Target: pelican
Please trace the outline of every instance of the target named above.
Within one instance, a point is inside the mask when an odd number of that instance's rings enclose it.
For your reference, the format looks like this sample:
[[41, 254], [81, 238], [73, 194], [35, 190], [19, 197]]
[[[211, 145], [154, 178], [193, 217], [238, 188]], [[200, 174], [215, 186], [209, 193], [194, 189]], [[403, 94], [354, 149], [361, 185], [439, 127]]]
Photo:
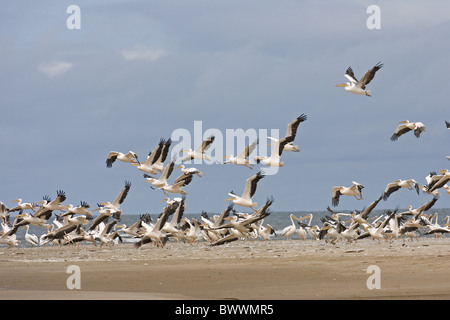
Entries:
[[153, 168], [158, 171], [161, 172], [163, 171], [164, 167], [164, 163], [167, 157], [170, 146], [172, 142], [172, 141], [170, 138], [164, 142], [160, 155], [153, 164]]
[[34, 234], [30, 234], [29, 231], [29, 225], [26, 225], [25, 228], [26, 229], [25, 238], [26, 242], [31, 246], [29, 247], [37, 246], [39, 244], [39, 240], [37, 236]]
[[363, 238], [370, 237], [374, 240], [376, 239], [380, 243], [380, 239], [384, 239], [385, 235], [385, 233], [384, 229], [392, 218], [394, 217], [397, 211], [398, 210], [391, 211], [389, 210], [386, 212], [387, 216], [383, 222], [377, 227], [375, 227], [369, 224], [363, 226], [367, 232], [357, 237], [357, 239], [361, 239]]
[[46, 220], [50, 219], [51, 215], [54, 210], [63, 210], [67, 207], [63, 205], [62, 206], [62, 202], [66, 200], [66, 195], [64, 191], [58, 189], [57, 193], [57, 197], [55, 200], [51, 200], [51, 198], [47, 195], [43, 197], [43, 201], [39, 202], [43, 205], [32, 215], [37, 218], [42, 218]]
[[259, 141], [258, 139], [251, 144], [245, 147], [244, 149], [238, 156], [234, 157], [233, 155], [225, 156], [223, 157], [229, 159], [223, 163], [225, 164], [230, 163], [245, 166], [248, 168], [253, 169], [253, 168], [248, 159], [250, 155], [255, 149]]
[[423, 123], [421, 122], [409, 122], [409, 120], [404, 120], [406, 121], [400, 121], [399, 124], [400, 124], [396, 129], [394, 133], [391, 137], [390, 139], [391, 141], [395, 141], [402, 135], [412, 130], [414, 131], [414, 135], [418, 138], [420, 137], [421, 133], [425, 131], [426, 129]]
[[383, 196], [383, 200], [387, 200], [390, 195], [391, 194], [401, 188], [406, 188], [409, 190], [411, 190], [415, 189], [418, 195], [419, 193], [419, 186], [417, 182], [413, 179], [404, 180], [398, 179], [388, 184], [384, 192]]
[[[114, 201], [113, 203], [109, 202], [100, 203], [99, 207], [103, 206], [105, 210], [106, 209], [111, 210], [111, 214], [118, 214], [119, 218], [122, 213], [121, 209], [120, 211], [120, 206], [126, 198], [131, 187], [131, 182], [127, 181], [125, 181], [125, 185], [123, 189], [122, 189], [117, 197]], [[96, 210], [100, 210], [98, 209], [94, 209], [94, 211]]]
[[168, 186], [167, 178], [168, 179], [169, 178], [173, 171], [175, 162], [174, 158], [164, 169], [159, 178], [159, 179], [154, 178], [146, 174], [143, 175], [146, 179], [145, 183], [146, 182], [151, 182], [151, 184], [157, 188], [160, 188], [164, 186]]
[[262, 220], [260, 220], [257, 230], [259, 236], [264, 240], [270, 240], [270, 235], [272, 235], [276, 236], [276, 233], [272, 226], [269, 224], [267, 224], [264, 228], [263, 223], [264, 219]]
[[204, 153], [210, 148], [210, 147], [213, 142], [214, 142], [215, 138], [214, 136], [210, 136], [209, 138], [205, 139], [199, 147], [193, 151], [192, 149], [184, 150], [180, 152], [185, 152], [188, 154], [180, 160], [183, 162], [195, 159], [206, 160], [210, 160], [210, 157]]
[[282, 230], [281, 235], [282, 237], [286, 237], [286, 240], [290, 240], [297, 230], [296, 226], [293, 220], [294, 219], [298, 220], [298, 219], [294, 214], [290, 214], [290, 217], [291, 225], [290, 225], [286, 227]]
[[137, 154], [132, 151], [130, 151], [126, 154], [119, 152], [115, 151], [111, 151], [108, 155], [106, 162], [106, 166], [109, 168], [113, 166], [111, 165], [117, 160], [130, 163], [139, 163], [138, 156]]
[[184, 166], [186, 165], [181, 165], [179, 166], [174, 169], [179, 169], [185, 174], [196, 174], [197, 176], [201, 177], [205, 174], [198, 169], [193, 167], [188, 168]]
[[353, 181], [352, 186], [348, 187], [342, 186], [336, 186], [332, 188], [332, 205], [336, 207], [339, 203], [339, 201], [340, 195], [344, 195], [353, 196], [358, 200], [362, 200], [362, 189], [365, 187], [363, 186], [357, 182]]
[[169, 195], [168, 192], [173, 193], [179, 193], [183, 195], [187, 195], [187, 192], [186, 192], [182, 189], [189, 184], [192, 181], [193, 175], [191, 174], [184, 176], [184, 173], [183, 176], [177, 178], [175, 182], [171, 185], [165, 185], [161, 187], [159, 187], [165, 194], [167, 196]]
[[372, 68], [366, 72], [359, 82], [355, 77], [352, 69], [350, 66], [346, 71], [345, 76], [350, 82], [345, 84], [341, 84], [335, 85], [338, 87], [344, 87], [346, 91], [351, 92], [355, 94], [362, 95], [371, 96], [370, 90], [365, 90], [366, 87], [371, 81], [374, 77], [376, 72], [384, 65], [379, 62]]
[[11, 212], [15, 212], [14, 211], [30, 209], [35, 212], [36, 204], [32, 203], [23, 203], [21, 198], [20, 198], [12, 201], [10, 202], [16, 202], [17, 204], [18, 205], [8, 210]]
[[76, 214], [81, 215], [92, 216], [91, 212], [88, 210], [90, 207], [88, 203], [84, 201], [80, 201], [80, 205], [75, 207], [71, 204], [65, 207], [67, 210], [67, 212], [63, 214], [62, 215], [62, 216], [69, 215], [74, 215]]
[[258, 182], [265, 176], [263, 171], [261, 169], [260, 171], [246, 180], [245, 188], [243, 193], [241, 197], [237, 196], [232, 190], [228, 195], [232, 197], [224, 200], [227, 201], [232, 201], [234, 204], [246, 207], [250, 207], [255, 211], [254, 207], [258, 204], [252, 201], [252, 197], [253, 197], [256, 191]]
[[436, 190], [445, 186], [450, 180], [450, 171], [448, 170], [442, 170], [440, 171], [441, 175], [440, 177], [437, 181], [437, 178], [433, 184], [430, 184], [426, 187], [427, 191], [427, 192], [431, 193]]
[[[301, 115], [289, 123], [287, 129], [285, 138], [286, 137], [292, 137], [292, 141], [284, 145], [283, 151], [291, 151], [298, 152], [300, 151], [298, 147], [299, 146], [294, 145], [293, 142], [295, 138], [297, 133], [298, 127], [301, 123], [307, 120], [307, 116], [305, 114], [301, 114]], [[277, 142], [277, 139], [270, 137], [268, 138], [272, 140]], [[274, 143], [270, 144], [271, 145]]]
[[269, 166], [280, 167], [284, 166], [284, 163], [280, 161], [282, 153], [284, 150], [285, 145], [293, 141], [294, 137], [293, 136], [289, 136], [276, 141], [274, 143], [273, 149], [271, 154], [270, 157], [264, 156], [256, 156], [254, 157], [255, 161], [259, 164], [261, 161], [265, 164]]
[[157, 169], [155, 165], [158, 160], [161, 156], [166, 141], [164, 139], [160, 139], [159, 143], [155, 149], [148, 154], [147, 158], [144, 163], [136, 162], [131, 162], [131, 165], [136, 166], [138, 170], [142, 171], [146, 173], [156, 174], [156, 170], [159, 170], [160, 168]]

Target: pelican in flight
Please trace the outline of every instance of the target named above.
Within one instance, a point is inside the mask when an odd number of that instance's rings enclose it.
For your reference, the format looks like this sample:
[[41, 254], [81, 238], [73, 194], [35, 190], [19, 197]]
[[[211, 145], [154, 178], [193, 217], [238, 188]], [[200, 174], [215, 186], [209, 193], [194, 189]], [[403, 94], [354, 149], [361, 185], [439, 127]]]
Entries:
[[362, 200], [362, 189], [365, 187], [358, 183], [359, 182], [352, 181], [352, 186], [348, 187], [342, 186], [336, 186], [332, 188], [332, 205], [336, 207], [339, 203], [339, 199], [341, 195], [344, 195], [353, 196], [358, 200]]
[[106, 165], [109, 169], [116, 160], [119, 160], [123, 162], [134, 163], [139, 163], [138, 156], [137, 154], [131, 151], [130, 151], [126, 154], [119, 152], [115, 151], [111, 151], [108, 156], [106, 161]]
[[251, 169], [253, 169], [253, 168], [248, 159], [250, 155], [255, 149], [259, 141], [258, 139], [251, 144], [246, 146], [244, 149], [238, 156], [234, 157], [233, 155], [225, 156], [223, 157], [229, 159], [224, 162], [224, 164], [231, 163], [233, 164], [245, 166]]
[[431, 193], [436, 190], [442, 188], [449, 182], [450, 182], [450, 171], [446, 169], [440, 171], [440, 173], [442, 174], [434, 176], [436, 177], [433, 182], [428, 184], [426, 187], [426, 191], [429, 193]]
[[265, 176], [263, 171], [261, 169], [260, 171], [246, 180], [245, 188], [243, 193], [241, 197], [237, 196], [232, 190], [228, 195], [232, 197], [224, 200], [227, 201], [232, 201], [234, 204], [246, 207], [249, 207], [255, 211], [254, 207], [258, 204], [252, 201], [252, 197], [253, 197], [256, 191], [258, 182]]
[[210, 148], [210, 147], [213, 142], [214, 142], [215, 138], [214, 136], [210, 136], [210, 137], [202, 141], [202, 143], [198, 148], [193, 151], [192, 149], [184, 150], [180, 152], [185, 152], [188, 154], [180, 160], [183, 162], [195, 159], [206, 160], [210, 160], [210, 157], [204, 153]]
[[137, 167], [137, 169], [146, 173], [156, 174], [156, 170], [160, 171], [160, 167], [156, 168], [156, 162], [161, 158], [164, 147], [166, 142], [164, 139], [160, 139], [160, 140], [159, 144], [155, 147], [153, 151], [149, 152], [149, 153], [146, 160], [142, 163], [138, 162], [131, 162], [132, 165]]
[[146, 179], [145, 183], [146, 182], [151, 182], [154, 187], [160, 188], [164, 186], [168, 186], [167, 179], [169, 178], [173, 171], [175, 162], [174, 158], [164, 169], [159, 179], [154, 178], [146, 174], [143, 175]]
[[80, 205], [75, 207], [71, 204], [65, 207], [67, 210], [68, 211], [60, 216], [73, 215], [77, 214], [80, 215], [85, 215], [91, 217], [92, 217], [92, 215], [89, 211], [88, 209], [90, 208], [89, 204], [85, 201], [80, 201]]
[[410, 122], [407, 120], [403, 121], [400, 121], [399, 124], [400, 124], [396, 129], [394, 133], [391, 137], [390, 139], [391, 141], [395, 141], [402, 135], [408, 132], [413, 130], [416, 137], [419, 138], [422, 132], [426, 131], [424, 124], [421, 122]]
[[270, 157], [264, 156], [255, 156], [254, 158], [257, 163], [263, 162], [265, 165], [276, 167], [276, 166], [280, 167], [284, 166], [284, 162], [281, 162], [281, 156], [285, 146], [286, 145], [294, 140], [294, 136], [289, 136], [276, 141], [274, 143], [273, 149], [271, 154]]
[[362, 95], [371, 96], [370, 90], [365, 90], [366, 87], [371, 81], [374, 77], [376, 72], [384, 65], [379, 62], [372, 68], [366, 72], [359, 82], [354, 75], [352, 68], [350, 66], [346, 71], [345, 76], [350, 82], [345, 84], [341, 84], [335, 85], [338, 87], [344, 87], [346, 91], [351, 92], [355, 94]]
[[109, 202], [100, 203], [98, 208], [92, 211], [99, 210], [100, 206], [104, 209], [110, 210], [111, 214], [116, 214], [120, 217], [122, 213], [121, 209], [120, 211], [120, 206], [126, 198], [131, 187], [131, 182], [127, 181], [125, 181], [125, 185], [123, 189], [122, 189], [117, 197], [114, 201], [113, 203]]
[[179, 169], [185, 174], [196, 174], [197, 176], [201, 177], [205, 174], [198, 169], [193, 167], [190, 167], [188, 168], [183, 165], [181, 165], [179, 166], [174, 169]]
[[411, 190], [415, 189], [418, 195], [419, 193], [419, 186], [417, 182], [413, 179], [405, 180], [398, 179], [388, 184], [384, 192], [383, 197], [384, 200], [387, 200], [390, 195], [391, 194], [401, 188], [406, 188], [410, 190]]
[[162, 189], [166, 196], [169, 196], [168, 192], [173, 193], [179, 193], [183, 195], [187, 195], [187, 191], [186, 193], [183, 189], [183, 187], [187, 186], [192, 180], [193, 178], [193, 174], [184, 174], [184, 173], [179, 177], [178, 177], [172, 185], [168, 184], [158, 188]]
[[[293, 142], [295, 138], [297, 133], [298, 127], [301, 123], [307, 120], [307, 116], [305, 114], [301, 114], [301, 115], [289, 123], [287, 129], [286, 136], [284, 137], [292, 137], [292, 141], [284, 145], [283, 151], [291, 151], [298, 152], [300, 151], [298, 147], [299, 146], [294, 145]], [[272, 140], [277, 142], [277, 139], [270, 137], [268, 138]], [[270, 144], [271, 145], [274, 143]]]
[[16, 202], [17, 204], [18, 205], [8, 210], [11, 212], [22, 210], [30, 209], [34, 211], [35, 211], [36, 205], [37, 204], [31, 203], [23, 203], [21, 198], [17, 199], [10, 202]]

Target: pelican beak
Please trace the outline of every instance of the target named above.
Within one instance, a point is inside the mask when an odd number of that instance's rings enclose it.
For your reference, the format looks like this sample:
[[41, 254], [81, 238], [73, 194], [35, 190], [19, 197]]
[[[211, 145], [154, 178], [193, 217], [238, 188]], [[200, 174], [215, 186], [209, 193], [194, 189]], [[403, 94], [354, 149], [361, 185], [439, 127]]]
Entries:
[[179, 169], [183, 167], [180, 166], [178, 166], [173, 169]]
[[233, 198], [228, 198], [223, 201], [231, 201], [235, 199]]
[[335, 85], [335, 87], [345, 87], [348, 85], [346, 84], [339, 84]]

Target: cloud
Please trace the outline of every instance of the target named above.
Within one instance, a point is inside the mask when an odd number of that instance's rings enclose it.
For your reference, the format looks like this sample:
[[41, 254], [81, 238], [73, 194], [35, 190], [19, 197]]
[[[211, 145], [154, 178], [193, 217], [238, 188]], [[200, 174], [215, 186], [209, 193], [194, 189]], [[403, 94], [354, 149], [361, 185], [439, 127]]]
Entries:
[[129, 50], [122, 50], [120, 53], [124, 59], [129, 60], [138, 60], [155, 61], [159, 59], [167, 54], [167, 52], [161, 49], [152, 49], [140, 46], [135, 46], [133, 49]]
[[55, 77], [60, 76], [65, 73], [74, 66], [73, 65], [73, 64], [67, 62], [55, 61], [53, 62], [44, 62], [39, 65], [38, 68], [39, 71], [45, 74], [50, 78], [54, 78]]

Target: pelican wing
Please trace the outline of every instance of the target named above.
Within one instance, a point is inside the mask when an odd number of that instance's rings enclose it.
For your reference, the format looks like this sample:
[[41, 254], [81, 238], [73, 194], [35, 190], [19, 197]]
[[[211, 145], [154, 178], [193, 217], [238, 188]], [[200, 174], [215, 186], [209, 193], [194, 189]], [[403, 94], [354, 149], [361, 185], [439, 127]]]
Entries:
[[111, 151], [108, 155], [106, 162], [106, 166], [109, 168], [113, 166], [111, 165], [116, 161], [117, 157], [119, 154], [119, 152], [113, 151]]
[[258, 139], [251, 144], [247, 146], [244, 149], [238, 156], [240, 158], [247, 159], [251, 153], [255, 150], [256, 147], [259, 142], [259, 139]]
[[350, 67], [349, 66], [344, 75], [351, 83], [357, 83], [358, 81], [354, 74], [353, 69]]
[[450, 129], [450, 122], [449, 121], [445, 121], [446, 127], [448, 129]]
[[374, 67], [367, 71], [358, 83], [358, 85], [362, 88], [360, 89], [365, 89], [366, 85], [367, 85], [371, 82], [374, 77], [376, 72], [381, 68], [383, 67], [383, 63], [382, 65], [379, 61]]
[[164, 139], [160, 139], [160, 141], [153, 151], [149, 152], [147, 159], [145, 162], [146, 165], [150, 165], [153, 164], [159, 159], [163, 149], [165, 141]]
[[127, 196], [131, 186], [131, 182], [127, 181], [125, 181], [125, 186], [121, 191], [113, 203], [113, 206], [114, 204], [117, 208], [120, 204], [122, 204], [125, 199]]
[[197, 149], [197, 150], [195, 151], [204, 153], [211, 145], [214, 141], [215, 140], [215, 136], [210, 136], [209, 138], [205, 139], [202, 143]]
[[414, 135], [418, 138], [420, 137], [421, 133], [425, 131], [425, 127], [422, 123], [418, 122], [417, 124], [416, 122], [416, 128], [414, 130]]
[[339, 203], [339, 201], [341, 193], [340, 191], [341, 187], [333, 187], [332, 190], [332, 204], [333, 206], [337, 206]]
[[406, 126], [402, 124], [403, 125], [398, 126], [394, 133], [391, 137], [390, 139], [391, 141], [395, 141], [402, 135], [412, 130]]
[[243, 198], [251, 199], [255, 193], [256, 192], [257, 184], [263, 177], [264, 179], [264, 175], [262, 171], [259, 171], [259, 172], [247, 179], [245, 187], [243, 194]]
[[161, 153], [159, 159], [163, 164], [165, 160], [166, 160], [170, 146], [172, 142], [173, 141], [169, 138], [164, 144], [163, 149], [162, 147]]
[[299, 124], [307, 120], [307, 116], [305, 114], [301, 114], [301, 115], [289, 123], [287, 129], [286, 136], [293, 136], [294, 140], [295, 139]]
[[388, 184], [384, 192], [383, 197], [384, 200], [387, 200], [390, 195], [394, 192], [400, 189], [401, 188], [397, 182], [393, 182]]

